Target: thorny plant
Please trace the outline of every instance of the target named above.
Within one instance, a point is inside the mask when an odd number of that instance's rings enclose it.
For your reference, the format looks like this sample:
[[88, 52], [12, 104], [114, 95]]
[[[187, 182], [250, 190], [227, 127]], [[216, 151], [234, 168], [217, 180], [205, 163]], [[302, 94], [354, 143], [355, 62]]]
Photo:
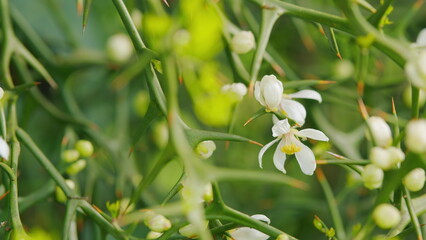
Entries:
[[[273, 0], [229, 1], [197, 0], [168, 1], [164, 0], [132, 1], [112, 0], [119, 18], [112, 17], [106, 21], [121, 21], [126, 32], [115, 35], [108, 40], [106, 54], [87, 52], [82, 49], [57, 0], [48, 0], [44, 2], [61, 29], [67, 50], [55, 49], [32, 26], [12, 1], [0, 0], [1, 86], [0, 118], [1, 122], [0, 154], [1, 158], [1, 239], [57, 239], [57, 230], [40, 231], [35, 227], [27, 228], [24, 224], [35, 221], [39, 217], [25, 215], [24, 211], [55, 195], [55, 201], [65, 206], [61, 239], [237, 239], [293, 239], [321, 234], [330, 239], [402, 239], [412, 236], [422, 240], [426, 231], [422, 227], [425, 217], [426, 195], [421, 192], [425, 181], [426, 128], [423, 93], [426, 88], [426, 32], [422, 32], [415, 43], [410, 44], [405, 37], [407, 27], [421, 9], [423, 1], [409, 2], [392, 24], [394, 1], [335, 0], [333, 5], [325, 0], [322, 7], [314, 1], [302, 2]], [[314, 206], [315, 212], [305, 211], [319, 232], [291, 230], [288, 217], [276, 224], [261, 214], [250, 216], [229, 206], [226, 200], [237, 197], [222, 184], [232, 181], [250, 181], [262, 185], [281, 184], [280, 192], [293, 194], [315, 188], [314, 173], [329, 210], [318, 210], [320, 203]], [[335, 55], [341, 59], [333, 79], [314, 76], [310, 80], [302, 79], [292, 67], [296, 62], [287, 62], [291, 57], [274, 48], [274, 37], [293, 39], [285, 33], [287, 26], [280, 21], [293, 23], [310, 55], [315, 44], [310, 36], [321, 32]], [[227, 150], [219, 156], [241, 154], [229, 142], [243, 142], [245, 148], [263, 146], [256, 155], [243, 155], [246, 162], [273, 163], [278, 170], [263, 170], [231, 168], [208, 160], [214, 153], [217, 141], [224, 141]], [[96, 117], [101, 111], [91, 114], [82, 106], [80, 90], [94, 88], [112, 92], [115, 99], [101, 105], [114, 110], [113, 133]], [[57, 134], [44, 133], [41, 138], [27, 120], [37, 107], [42, 108], [49, 121], [59, 124], [64, 139], [53, 154], [47, 154], [45, 140]], [[17, 190], [29, 183], [19, 170], [31, 165], [34, 158], [50, 177], [43, 185], [24, 196]], [[245, 125], [254, 137], [263, 135], [255, 123], [267, 118], [273, 140], [264, 146], [256, 141], [237, 133], [243, 109], [251, 112]], [[401, 95], [389, 96], [376, 103], [369, 100], [378, 92], [384, 92], [392, 85], [410, 85], [409, 111], [396, 112], [403, 107]], [[365, 188], [357, 184], [346, 184], [338, 195], [334, 193], [337, 184], [330, 185], [326, 177], [332, 171], [317, 165], [336, 165], [342, 168], [332, 170], [345, 173], [355, 183], [363, 182]], [[77, 12], [82, 16], [84, 34], [91, 32], [89, 16], [98, 6], [90, 0], [77, 0]], [[362, 207], [349, 215], [343, 210], [350, 193], [361, 190], [368, 196]], [[372, 66], [372, 59], [385, 71], [398, 72], [398, 83], [378, 78], [383, 84], [372, 83], [371, 78], [379, 74]], [[159, 201], [151, 195], [159, 177], [173, 182]], [[89, 86], [90, 69], [108, 69], [101, 82]], [[365, 124], [341, 113], [330, 113], [336, 105], [355, 112], [358, 105], [357, 116], [365, 120]], [[128, 100], [138, 87], [136, 99], [137, 122], [131, 120]], [[351, 124], [352, 132], [346, 133], [331, 123], [332, 119]], [[168, 172], [181, 175], [175, 179], [160, 173], [173, 161], [180, 165]], [[156, 147], [143, 142], [150, 131], [154, 131]], [[103, 182], [103, 194], [94, 194], [96, 181]], [[356, 64], [356, 70], [344, 54], [352, 51]], [[275, 143], [279, 144], [271, 157], [265, 153]], [[333, 8], [335, 15], [315, 9]], [[390, 113], [379, 109], [385, 105], [392, 106]], [[286, 211], [298, 204], [278, 206]], [[325, 144], [307, 141], [309, 139], [329, 142]], [[329, 110], [317, 106], [322, 100]], [[295, 158], [301, 170], [292, 167]], [[39, 130], [50, 129], [45, 123]], [[365, 105], [364, 99], [371, 103], [372, 108]], [[297, 226], [302, 229], [314, 229], [306, 226]], [[41, 83], [37, 79], [44, 79], [48, 85]], [[322, 131], [310, 128], [314, 124]], [[369, 143], [360, 143], [366, 137]], [[51, 208], [60, 208], [49, 202]]]

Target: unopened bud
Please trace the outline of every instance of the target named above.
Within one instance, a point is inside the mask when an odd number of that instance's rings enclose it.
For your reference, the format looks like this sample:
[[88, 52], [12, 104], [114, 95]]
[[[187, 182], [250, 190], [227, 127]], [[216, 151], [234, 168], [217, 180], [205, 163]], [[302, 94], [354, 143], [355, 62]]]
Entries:
[[121, 63], [127, 61], [131, 56], [133, 52], [133, 45], [130, 39], [127, 35], [123, 34], [120, 33], [112, 36], [108, 39], [107, 44], [107, 54], [108, 56], [112, 61]]
[[426, 50], [420, 50], [419, 54], [412, 59], [409, 60], [406, 64], [404, 68], [405, 68], [405, 73], [407, 78], [414, 86], [425, 89], [426, 87], [426, 67], [425, 69], [426, 63]]
[[162, 236], [163, 233], [159, 232], [151, 231], [147, 234], [147, 237], [146, 238], [150, 240], [152, 239], [156, 239]]
[[370, 136], [369, 132], [373, 135], [372, 138], [373, 138], [376, 145], [379, 146], [384, 147], [389, 146], [392, 142], [392, 135], [391, 130], [389, 126], [382, 118], [373, 116], [367, 119], [367, 123], [370, 131], [367, 133], [367, 136]]
[[198, 144], [196, 148], [195, 147], [195, 151], [201, 158], [205, 159], [208, 159], [213, 153], [216, 149], [216, 146], [214, 142], [209, 140], [208, 141], [204, 141]]
[[420, 120], [413, 120], [409, 122], [406, 128], [406, 136], [405, 138], [406, 142], [405, 142], [408, 149], [413, 152], [418, 153], [422, 153], [426, 152], [426, 120], [422, 119]]
[[78, 140], [75, 146], [76, 150], [80, 153], [80, 156], [85, 157], [89, 157], [93, 154], [94, 150], [94, 148], [91, 142], [87, 140]]
[[231, 41], [231, 47], [234, 52], [239, 54], [243, 54], [248, 52], [254, 48], [255, 46], [255, 39], [253, 33], [249, 31], [241, 31], [236, 34], [233, 37]]
[[254, 95], [256, 99], [261, 105], [265, 107], [267, 111], [277, 111], [281, 102], [283, 95], [283, 91], [284, 89], [281, 81], [280, 81], [273, 75], [265, 75], [260, 81], [256, 81], [254, 89]]
[[362, 173], [362, 178], [364, 182], [365, 187], [369, 188], [370, 189], [375, 189], [381, 187], [384, 176], [384, 173], [382, 169], [378, 167], [373, 164], [368, 164], [370, 165], [365, 166], [364, 170]]
[[243, 98], [247, 93], [247, 87], [242, 83], [233, 83], [231, 84], [227, 84], [222, 87], [221, 91], [225, 93], [230, 93], [235, 95], [238, 100], [242, 100]]
[[398, 224], [401, 218], [400, 212], [399, 212], [397, 208], [390, 204], [381, 204], [375, 208], [373, 212], [373, 218], [375, 222], [380, 228], [384, 229], [388, 229], [393, 227], [397, 224]]
[[8, 160], [10, 155], [10, 150], [9, 146], [5, 140], [1, 137], [0, 138], [0, 157], [6, 160]]
[[424, 169], [420, 168], [416, 168], [410, 172], [404, 177], [403, 182], [407, 189], [414, 192], [421, 190], [424, 186], [426, 178], [425, 171]]
[[403, 151], [399, 148], [395, 147], [389, 147], [387, 150], [394, 164], [396, 164], [400, 163], [405, 160], [405, 155]]
[[279, 235], [276, 240], [289, 240], [289, 238], [287, 234], [283, 233]]
[[[56, 196], [56, 200], [61, 203], [65, 203], [67, 199], [67, 197], [63, 191], [59, 186], [56, 186], [55, 194]], [[66, 179], [65, 182], [70, 189], [74, 190], [75, 188], [75, 184], [72, 180], [68, 179]]]
[[391, 157], [390, 154], [387, 149], [380, 147], [373, 147], [370, 152], [370, 156], [369, 156], [372, 163], [378, 167], [384, 170], [388, 170], [392, 168], [394, 166], [394, 162], [393, 162]]
[[87, 163], [85, 159], [80, 159], [74, 163], [66, 169], [66, 173], [70, 175], [75, 175], [79, 173], [81, 171], [86, 167]]
[[77, 150], [73, 149], [67, 149], [69, 150], [65, 150], [62, 154], [62, 160], [69, 163], [74, 162], [80, 157], [80, 153]]
[[213, 201], [213, 192], [211, 183], [208, 183], [205, 187], [203, 195], [203, 198], [205, 202], [209, 203]]
[[148, 219], [147, 225], [152, 231], [159, 232], [163, 232], [171, 228], [172, 224], [171, 224], [170, 220], [163, 216], [164, 215], [157, 214], [149, 220]]
[[[188, 238], [196, 238], [198, 236], [199, 232], [196, 226], [192, 224], [189, 224], [179, 229], [179, 233], [183, 236], [187, 237]], [[208, 224], [208, 221], [205, 221], [204, 224], [204, 228], [207, 228]]]

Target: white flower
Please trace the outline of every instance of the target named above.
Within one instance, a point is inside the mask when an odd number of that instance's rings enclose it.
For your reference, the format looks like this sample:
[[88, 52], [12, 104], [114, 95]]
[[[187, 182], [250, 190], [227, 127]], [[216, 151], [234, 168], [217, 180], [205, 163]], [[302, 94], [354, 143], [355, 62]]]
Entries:
[[208, 141], [204, 141], [198, 144], [196, 148], [195, 147], [195, 151], [201, 158], [205, 159], [208, 159], [213, 153], [216, 149], [216, 146], [214, 142], [209, 140]]
[[409, 122], [406, 128], [406, 133], [405, 142], [408, 149], [416, 153], [422, 153], [426, 152], [426, 120], [422, 119], [420, 120], [413, 120]]
[[361, 175], [364, 182], [364, 186], [368, 188], [369, 189], [373, 189], [380, 188], [382, 185], [383, 180], [384, 176], [384, 173], [382, 169], [373, 164], [366, 165]]
[[306, 116], [306, 111], [303, 105], [296, 101], [292, 100], [292, 99], [296, 98], [305, 99], [310, 99], [317, 100], [320, 104], [322, 101], [321, 95], [317, 92], [313, 90], [302, 90], [295, 93], [289, 94], [284, 94], [282, 99], [280, 103], [280, 109], [283, 114], [284, 114], [289, 118], [293, 120], [300, 126], [304, 124]]
[[272, 128], [273, 135], [276, 139], [267, 144], [263, 147], [259, 153], [258, 158], [260, 167], [262, 168], [262, 158], [267, 149], [269, 149], [272, 145], [280, 140], [273, 157], [273, 161], [276, 168], [284, 173], [286, 173], [284, 166], [286, 159], [286, 154], [290, 155], [295, 154], [297, 160], [300, 166], [303, 173], [307, 175], [312, 175], [316, 168], [316, 164], [315, 157], [311, 149], [302, 143], [299, 139], [300, 138], [304, 139], [309, 138], [316, 140], [323, 141], [329, 141], [328, 137], [322, 132], [318, 130], [312, 129], [304, 129], [299, 131], [293, 128], [291, 128], [288, 122], [288, 119], [278, 121]]
[[421, 30], [418, 35], [415, 44], [414, 42], [411, 46], [415, 48], [425, 48], [426, 46], [426, 28], [425, 28]]
[[9, 158], [10, 153], [10, 149], [8, 145], [4, 139], [0, 137], [0, 157], [6, 160], [10, 159]]
[[109, 58], [113, 61], [121, 63], [127, 61], [131, 56], [133, 52], [133, 45], [130, 39], [127, 35], [123, 34], [120, 33], [112, 36], [108, 39], [107, 44], [107, 53]]
[[[269, 236], [255, 229], [247, 227], [242, 227], [236, 229], [232, 231], [230, 231], [230, 234], [233, 240], [265, 240], [269, 238]], [[270, 219], [263, 215], [259, 214], [258, 214], [256, 215], [251, 216], [251, 218], [261, 221], [265, 222], [270, 225]]]
[[168, 220], [165, 216], [158, 214], [156, 215], [147, 221], [147, 225], [149, 229], [155, 232], [161, 232], [159, 233], [166, 231], [171, 228], [172, 225], [169, 219]]
[[235, 94], [239, 100], [242, 100], [243, 98], [247, 93], [247, 87], [242, 83], [231, 83], [233, 84], [228, 84], [224, 85], [221, 89], [222, 92], [226, 93], [230, 92], [229, 93]]
[[161, 237], [163, 233], [152, 231], [150, 231], [147, 235], [146, 239], [147, 238], [148, 239], [156, 239]]
[[[373, 136], [374, 141], [377, 146], [385, 147], [391, 145], [392, 141], [392, 135], [391, 130], [389, 126], [382, 118], [373, 116], [374, 117], [371, 117], [366, 120], [370, 131]], [[367, 134], [368, 137], [371, 134]]]
[[416, 168], [408, 173], [404, 178], [403, 181], [404, 185], [406, 186], [408, 190], [415, 192], [421, 190], [424, 186], [426, 178], [425, 170], [421, 168]]
[[381, 204], [374, 209], [373, 214], [373, 218], [375, 222], [380, 228], [384, 229], [388, 229], [393, 227], [397, 224], [398, 224], [401, 218], [400, 212], [393, 205], [385, 203], [386, 204]]
[[421, 50], [417, 56], [407, 62], [405, 66], [405, 71], [406, 77], [410, 80], [412, 84], [420, 88], [425, 89], [426, 89], [426, 50]]
[[277, 111], [281, 102], [283, 95], [283, 86], [282, 82], [277, 79], [274, 75], [265, 75], [260, 81], [256, 81], [254, 90], [254, 94], [256, 99], [260, 104], [266, 108], [266, 111]]
[[[196, 226], [192, 224], [189, 224], [183, 227], [178, 230], [180, 234], [188, 238], [196, 238], [199, 233], [197, 228]], [[209, 221], [205, 221], [204, 224], [204, 229], [207, 229]]]
[[371, 149], [370, 154], [370, 159], [374, 165], [384, 170], [388, 170], [396, 166], [405, 159], [405, 155], [400, 148], [394, 147], [383, 148], [381, 147], [375, 147]]
[[2, 99], [4, 95], [4, 91], [3, 88], [0, 87], [0, 99]]
[[239, 54], [243, 54], [248, 52], [252, 50], [255, 46], [255, 39], [253, 33], [250, 31], [240, 31], [234, 35], [231, 41], [231, 47], [234, 52]]

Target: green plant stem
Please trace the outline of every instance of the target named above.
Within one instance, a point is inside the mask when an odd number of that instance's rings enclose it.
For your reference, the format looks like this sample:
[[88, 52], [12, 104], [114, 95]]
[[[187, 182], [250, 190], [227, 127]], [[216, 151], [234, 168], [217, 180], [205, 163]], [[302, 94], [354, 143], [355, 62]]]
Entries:
[[405, 187], [403, 187], [405, 201], [411, 220], [413, 226], [415, 230], [417, 236], [417, 240], [423, 240], [423, 237], [420, 224], [415, 211], [411, 197], [410, 191]]
[[338, 209], [338, 203], [337, 203], [331, 188], [322, 170], [323, 169], [318, 168], [316, 171], [316, 175], [319, 182], [326, 198], [327, 202], [330, 212], [332, 218], [336, 229], [337, 238], [340, 239], [345, 239], [346, 233], [345, 235], [344, 225]]
[[3, 162], [0, 162], [0, 168], [2, 168], [6, 173], [10, 180], [11, 181], [16, 181], [16, 177], [14, 172], [13, 171], [8, 165]]
[[14, 46], [13, 45], [14, 34], [13, 31], [10, 17], [9, 10], [8, 0], [0, 0], [0, 13], [1, 15], [0, 28], [2, 39], [0, 49], [0, 62], [1, 66], [0, 71], [0, 81], [5, 83], [9, 89], [13, 89], [13, 82], [10, 73], [9, 67], [12, 54]]
[[66, 240], [73, 239], [70, 235], [71, 235], [71, 229], [73, 221], [75, 221], [76, 213], [76, 211], [78, 207], [78, 201], [80, 200], [73, 199], [69, 199], [67, 202], [66, 207], [66, 211], [64, 223], [63, 228], [62, 236], [62, 240]]
[[412, 103], [411, 110], [411, 117], [415, 119], [418, 118], [419, 118], [419, 100], [420, 92], [419, 88], [415, 87], [416, 86], [411, 86], [411, 94], [412, 92], [411, 99]]
[[362, 160], [317, 160], [317, 164], [322, 165], [332, 164], [347, 165], [366, 165], [371, 163], [370, 161]]

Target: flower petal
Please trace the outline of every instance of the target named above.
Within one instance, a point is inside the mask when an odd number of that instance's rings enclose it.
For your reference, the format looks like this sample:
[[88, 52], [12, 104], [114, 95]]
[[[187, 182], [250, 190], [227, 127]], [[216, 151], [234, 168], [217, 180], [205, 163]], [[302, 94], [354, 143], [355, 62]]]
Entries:
[[296, 135], [302, 137], [304, 137], [316, 140], [323, 141], [329, 141], [329, 138], [321, 131], [315, 129], [307, 128], [309, 129], [304, 129], [299, 131]]
[[296, 98], [309, 99], [317, 100], [320, 104], [322, 102], [322, 98], [320, 94], [316, 91], [312, 90], [302, 90], [295, 93], [291, 94], [288, 95], [292, 98]]
[[278, 145], [275, 151], [273, 158], [273, 162], [275, 166], [277, 169], [285, 174], [286, 173], [286, 169], [285, 171], [284, 166], [286, 159], [286, 155], [285, 153], [281, 151], [281, 149], [284, 143], [283, 139]]
[[9, 158], [10, 153], [10, 149], [8, 145], [4, 139], [0, 137], [0, 157], [1, 157], [6, 160], [10, 159]]
[[303, 105], [298, 102], [293, 100], [283, 99], [282, 100], [280, 106], [282, 110], [286, 113], [287, 117], [293, 120], [301, 126], [304, 124], [306, 116], [306, 111]]
[[256, 100], [263, 106], [265, 106], [265, 102], [261, 94], [260, 83], [261, 82], [257, 81], [255, 82], [254, 91], [254, 95]]
[[272, 117], [272, 121], [274, 125], [280, 120], [277, 116], [273, 114]]
[[285, 120], [279, 120], [277, 123], [276, 122], [272, 128], [273, 137], [276, 137], [289, 133], [289, 132], [291, 128], [290, 124], [288, 123], [288, 119], [283, 119]]
[[419, 33], [417, 37], [416, 44], [420, 47], [426, 46], [426, 28], [422, 29]]
[[271, 224], [269, 223], [271, 222], [269, 218], [262, 214], [254, 214], [256, 215], [252, 215], [251, 218], [261, 221], [266, 222], [267, 224]]
[[276, 139], [270, 142], [263, 147], [262, 148], [259, 153], [258, 158], [260, 168], [262, 168], [262, 158], [267, 149], [268, 149], [275, 143], [280, 140], [280, 138], [276, 138]]
[[230, 233], [232, 239], [237, 240], [266, 240], [270, 237], [269, 236], [255, 229], [246, 227], [240, 227], [242, 228], [238, 228], [231, 232]]
[[295, 153], [296, 158], [303, 173], [307, 175], [312, 175], [314, 172], [316, 168], [316, 164], [315, 157], [311, 149], [302, 143], [300, 142], [301, 151]]

